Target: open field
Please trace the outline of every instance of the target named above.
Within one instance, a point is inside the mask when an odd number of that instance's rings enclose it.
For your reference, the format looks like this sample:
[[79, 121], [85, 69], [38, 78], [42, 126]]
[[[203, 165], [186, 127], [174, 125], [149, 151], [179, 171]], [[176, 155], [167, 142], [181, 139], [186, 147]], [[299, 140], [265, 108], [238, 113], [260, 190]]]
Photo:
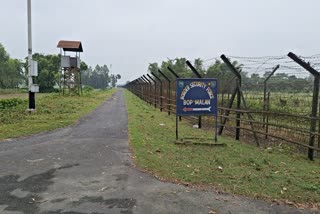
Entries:
[[[227, 137], [220, 137], [218, 142], [227, 144], [225, 147], [200, 145], [178, 145], [173, 143], [175, 140], [175, 115], [169, 116], [165, 113], [160, 113], [159, 110], [146, 103], [127, 90], [126, 97], [129, 119], [129, 134], [135, 162], [141, 169], [146, 170], [157, 176], [168, 180], [199, 185], [207, 185], [229, 193], [243, 195], [254, 198], [262, 198], [270, 201], [279, 200], [284, 202], [297, 204], [299, 206], [320, 207], [320, 160], [310, 161], [304, 156], [290, 153], [280, 145], [275, 147], [259, 148], [233, 140]], [[212, 132], [192, 128], [191, 124], [183, 121], [180, 124], [180, 137], [205, 137], [212, 136]]]
[[[305, 115], [309, 115], [311, 111], [312, 101], [312, 93], [301, 93], [276, 92], [271, 92], [269, 100], [269, 110], [275, 112], [289, 113], [294, 114]], [[244, 93], [244, 95], [249, 109], [254, 110], [263, 110], [263, 103], [264, 105], [263, 96], [263, 92], [257, 92], [249, 91]]]
[[[86, 93], [82, 96], [60, 96], [57, 94], [36, 94], [36, 113], [30, 114], [26, 112], [27, 106], [27, 99], [16, 98], [8, 108], [0, 109], [0, 140], [10, 138], [19, 137], [41, 132], [63, 127], [76, 122], [79, 118], [93, 110], [115, 92], [115, 88], [110, 90], [100, 91], [95, 91], [88, 93]], [[21, 94], [21, 96], [25, 96], [25, 94]]]

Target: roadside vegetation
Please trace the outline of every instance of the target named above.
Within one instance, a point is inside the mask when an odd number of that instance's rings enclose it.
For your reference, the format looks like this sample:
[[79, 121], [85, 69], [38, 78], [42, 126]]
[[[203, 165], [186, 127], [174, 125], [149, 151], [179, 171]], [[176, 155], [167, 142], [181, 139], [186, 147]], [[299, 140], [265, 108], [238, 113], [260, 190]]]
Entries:
[[28, 105], [27, 94], [25, 93], [15, 94], [8, 94], [0, 96], [0, 140], [19, 137], [63, 127], [74, 123], [81, 117], [87, 114], [98, 106], [115, 92], [115, 89], [108, 89], [110, 90], [86, 91], [83, 96], [61, 96], [55, 93], [47, 94], [36, 94], [36, 112], [31, 114], [26, 111]]
[[[196, 185], [212, 187], [224, 192], [272, 201], [282, 202], [302, 207], [306, 206], [316, 208], [320, 208], [320, 160], [310, 161], [305, 157], [291, 152], [281, 146], [261, 148], [239, 142], [226, 137], [219, 137], [219, 143], [223, 143], [227, 146], [217, 146], [186, 144], [175, 144], [175, 115], [170, 116], [147, 104], [127, 90], [125, 94], [129, 119], [129, 136], [135, 164], [140, 168], [149, 172], [160, 178], [171, 181], [191, 185]], [[205, 138], [212, 136], [212, 132], [192, 128], [192, 125], [184, 120], [180, 124], [179, 131], [181, 137], [188, 137]], [[201, 143], [200, 139], [197, 143]]]

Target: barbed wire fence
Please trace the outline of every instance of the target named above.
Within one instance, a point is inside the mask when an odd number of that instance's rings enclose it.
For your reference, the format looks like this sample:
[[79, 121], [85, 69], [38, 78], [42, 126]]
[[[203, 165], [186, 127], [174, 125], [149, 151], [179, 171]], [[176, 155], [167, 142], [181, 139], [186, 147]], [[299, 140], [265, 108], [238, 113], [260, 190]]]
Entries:
[[[218, 78], [220, 83], [219, 92], [219, 120], [220, 134], [226, 133], [230, 135], [234, 135], [237, 140], [253, 141], [263, 146], [286, 143], [299, 152], [308, 153], [309, 159], [313, 160], [315, 151], [320, 155], [320, 120], [318, 114], [320, 110], [318, 103], [319, 83], [320, 58], [320, 54], [309, 56], [299, 56], [289, 53], [289, 55], [275, 56], [252, 57], [236, 56], [214, 57], [202, 61], [202, 67], [206, 71], [217, 62], [224, 63], [227, 68], [221, 73], [211, 77]], [[142, 99], [163, 111], [167, 111], [169, 115], [175, 113], [175, 80], [172, 76], [178, 77], [173, 69], [169, 68], [173, 75], [167, 75], [160, 71], [156, 74], [152, 73], [153, 77], [145, 75], [129, 83], [126, 87]], [[213, 124], [212, 118], [198, 118], [199, 129], [202, 125], [206, 128]], [[209, 73], [205, 72], [202, 77], [208, 77]], [[193, 118], [193, 124], [197, 118]]]

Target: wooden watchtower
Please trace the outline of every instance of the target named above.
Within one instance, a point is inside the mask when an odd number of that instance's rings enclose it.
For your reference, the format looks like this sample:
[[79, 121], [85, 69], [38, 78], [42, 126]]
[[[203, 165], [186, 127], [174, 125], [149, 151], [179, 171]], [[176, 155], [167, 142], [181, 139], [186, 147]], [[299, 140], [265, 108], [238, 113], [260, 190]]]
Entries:
[[[60, 90], [62, 85], [62, 93], [75, 94], [79, 95], [82, 94], [82, 83], [81, 79], [80, 60], [80, 53], [84, 51], [83, 50], [82, 45], [80, 41], [68, 41], [62, 40], [58, 43], [57, 47], [60, 48], [61, 62], [61, 77], [63, 78], [59, 78], [60, 82]], [[76, 56], [70, 56], [66, 55], [66, 52], [74, 52]]]

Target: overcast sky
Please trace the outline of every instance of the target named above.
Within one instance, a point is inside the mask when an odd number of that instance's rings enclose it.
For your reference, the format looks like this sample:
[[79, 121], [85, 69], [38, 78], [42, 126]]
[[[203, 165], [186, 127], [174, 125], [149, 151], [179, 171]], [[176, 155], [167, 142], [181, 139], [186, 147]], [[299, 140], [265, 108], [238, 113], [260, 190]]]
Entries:
[[[82, 40], [84, 51], [81, 58], [90, 65], [103, 64], [112, 65], [112, 72], [121, 74], [123, 78], [121, 83], [131, 80], [147, 72], [148, 63], [159, 62], [168, 58], [183, 57], [192, 60], [199, 57], [205, 59], [218, 56], [223, 54], [251, 56], [282, 55], [292, 51], [300, 55], [310, 55], [319, 53], [320, 43], [320, 0], [156, 0], [32, 0], [33, 44], [33, 52], [51, 54], [60, 53], [56, 46], [59, 40]], [[27, 0], [0, 0], [0, 43], [2, 43], [13, 58], [24, 58], [27, 54]]]

